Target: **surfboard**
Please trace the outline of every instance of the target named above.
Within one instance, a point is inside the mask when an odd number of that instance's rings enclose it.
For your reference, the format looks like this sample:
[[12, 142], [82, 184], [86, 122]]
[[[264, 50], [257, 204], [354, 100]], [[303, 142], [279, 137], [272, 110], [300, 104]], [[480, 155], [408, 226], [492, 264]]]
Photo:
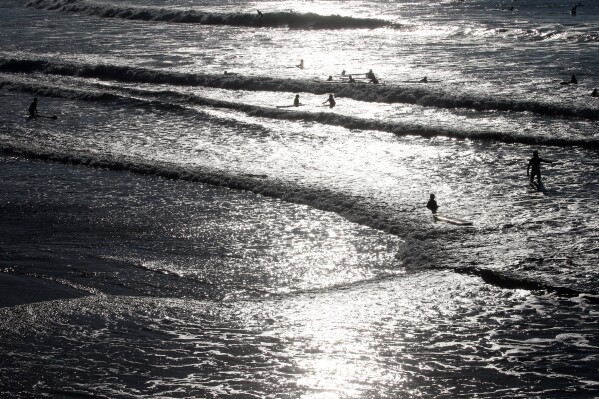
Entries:
[[466, 221], [461, 219], [435, 214], [433, 216], [436, 221], [441, 221], [452, 224], [462, 226], [470, 226], [474, 224], [470, 221]]
[[369, 82], [362, 80], [355, 80], [354, 82], [350, 82], [346, 80], [335, 80], [331, 81], [321, 80], [323, 81], [318, 80], [314, 80], [314, 82], [323, 83], [332, 83], [348, 85], [355, 84], [364, 84], [369, 83]]
[[302, 106], [305, 104], [301, 104], [297, 106], [293, 105], [287, 105], [275, 106], [278, 108], [290, 108]]
[[25, 118], [30, 119], [41, 118], [53, 119], [57, 119], [59, 118], [55, 115], [43, 115], [39, 114], [34, 118], [30, 117], [32, 116], [26, 115], [22, 117]]

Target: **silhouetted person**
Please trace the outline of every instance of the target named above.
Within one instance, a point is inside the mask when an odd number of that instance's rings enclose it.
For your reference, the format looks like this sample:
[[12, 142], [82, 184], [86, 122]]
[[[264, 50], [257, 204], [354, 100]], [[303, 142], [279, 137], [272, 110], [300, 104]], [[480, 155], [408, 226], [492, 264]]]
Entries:
[[333, 81], [333, 79], [332, 75], [330, 75], [327, 80], [328, 81]]
[[427, 77], [426, 76], [422, 78], [419, 82], [423, 83], [427, 83], [428, 81]]
[[300, 61], [300, 64], [295, 67], [297, 67], [301, 69], [304, 69], [304, 61], [302, 58]]
[[295, 97], [294, 101], [294, 105], [295, 107], [299, 107], [301, 105], [300, 101], [300, 97], [298, 93]]
[[428, 202], [427, 203], [426, 207], [430, 210], [431, 210], [433, 214], [436, 214], [437, 210], [439, 207], [435, 199], [435, 195], [434, 194], [430, 194], [430, 197]]
[[263, 22], [263, 13], [259, 10], [257, 10], [257, 17], [256, 15], [255, 25], [261, 27]]
[[[541, 182], [540, 163], [553, 163], [553, 161], [543, 159], [538, 157], [538, 151], [534, 150], [533, 153], [533, 157], [529, 160], [527, 168], [527, 176], [530, 176], [530, 182], [533, 183], [534, 177], [537, 176], [538, 181], [539, 185]], [[532, 173], [529, 173], [531, 168], [532, 168]]]
[[592, 91], [591, 96], [594, 97], [599, 97], [599, 93], [597, 88], [596, 88]]
[[343, 69], [341, 73], [341, 76], [345, 76], [346, 72], [347, 71]]
[[353, 79], [352, 75], [349, 75], [349, 83], [355, 83], [355, 79]]
[[330, 108], [333, 108], [336, 104], [336, 100], [335, 102], [334, 95], [332, 94], [330, 94], [328, 99], [323, 103], [323, 105], [327, 103], [328, 101]]
[[37, 98], [34, 98], [28, 109], [31, 118], [37, 117], [36, 116], [38, 115], [37, 106]]
[[570, 10], [571, 15], [575, 16], [577, 12], [577, 8], [578, 6], [582, 6], [582, 5], [580, 2], [579, 4], [574, 6], [571, 10], [571, 12]]
[[578, 81], [574, 74], [573, 76], [572, 74], [570, 81], [562, 81], [561, 83], [562, 85], [573, 84], [578, 84]]
[[367, 74], [366, 72], [366, 76], [370, 81], [370, 82], [374, 84], [378, 84], [379, 82], [377, 78], [375, 76], [372, 69], [371, 68]]

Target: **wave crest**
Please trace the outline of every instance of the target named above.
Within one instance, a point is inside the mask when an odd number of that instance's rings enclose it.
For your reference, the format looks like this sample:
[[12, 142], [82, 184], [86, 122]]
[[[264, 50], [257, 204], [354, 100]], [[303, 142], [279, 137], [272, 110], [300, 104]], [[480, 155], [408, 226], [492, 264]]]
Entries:
[[34, 8], [55, 11], [75, 12], [105, 18], [118, 18], [131, 20], [154, 21], [177, 23], [187, 23], [207, 25], [224, 25], [254, 27], [287, 27], [295, 29], [358, 29], [362, 28], [371, 29], [394, 25], [386, 20], [368, 18], [357, 18], [334, 15], [325, 16], [314, 13], [277, 12], [265, 13], [261, 16], [253, 13], [217, 13], [192, 10], [145, 7], [137, 7], [129, 5], [117, 6], [105, 3], [91, 2], [84, 0], [32, 0], [26, 6]]
[[553, 117], [578, 118], [593, 120], [599, 120], [599, 110], [595, 107], [579, 107], [521, 99], [494, 97], [484, 97], [447, 91], [434, 90], [427, 87], [415, 87], [411, 85], [389, 85], [357, 84], [353, 85], [341, 83], [325, 84], [319, 82], [255, 76], [200, 74], [155, 70], [125, 66], [80, 64], [40, 60], [0, 58], [0, 72], [29, 73], [41, 73], [55, 75], [80, 77], [131, 83], [166, 84], [188, 86], [199, 86], [235, 90], [287, 92], [301, 92], [321, 95], [334, 92], [337, 97], [343, 97], [366, 102], [401, 103], [449, 109], [462, 108], [483, 111], [527, 112]]

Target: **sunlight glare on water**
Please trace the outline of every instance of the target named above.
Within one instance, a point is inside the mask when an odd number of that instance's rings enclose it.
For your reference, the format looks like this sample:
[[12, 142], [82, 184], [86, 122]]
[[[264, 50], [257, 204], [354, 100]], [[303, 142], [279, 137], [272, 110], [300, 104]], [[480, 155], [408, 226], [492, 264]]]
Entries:
[[[176, 0], [6, 0], [0, 3], [0, 284], [0, 388], [18, 397], [164, 397], [297, 399], [302, 398], [529, 398], [595, 397], [597, 392], [597, 275], [599, 215], [596, 211], [599, 178], [597, 157], [599, 102], [588, 95], [597, 84], [597, 4], [587, 2], [575, 18], [567, 5], [547, 0], [523, 0], [505, 5], [495, 0], [415, 2], [411, 0], [310, 1]], [[526, 168], [534, 149], [555, 163], [542, 164], [545, 191], [530, 188]], [[436, 195], [440, 215], [466, 220], [467, 226], [437, 221], [425, 205], [431, 193]], [[39, 112], [56, 118], [26, 118], [32, 97], [39, 98]], [[337, 106], [322, 104], [332, 92]], [[574, 73], [579, 84], [561, 84]], [[365, 78], [371, 68], [380, 83]], [[291, 106], [296, 93], [304, 106]], [[349, 84], [343, 70], [359, 81]]]

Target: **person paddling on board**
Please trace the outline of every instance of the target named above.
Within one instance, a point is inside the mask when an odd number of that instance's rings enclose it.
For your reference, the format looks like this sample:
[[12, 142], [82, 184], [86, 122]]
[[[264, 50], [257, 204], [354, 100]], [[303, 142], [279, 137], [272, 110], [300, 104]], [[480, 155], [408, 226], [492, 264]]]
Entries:
[[300, 103], [300, 97], [298, 93], [295, 97], [294, 102], [294, 106], [296, 107], [298, 107], [303, 104]]
[[595, 88], [591, 93], [590, 95], [593, 97], [599, 97], [599, 93], [597, 88]]
[[428, 83], [428, 81], [427, 76], [424, 77], [418, 82], [423, 83]]
[[[527, 168], [527, 176], [530, 176], [530, 183], [533, 184], [534, 177], [537, 176], [538, 184], [541, 184], [540, 163], [553, 163], [553, 161], [543, 159], [538, 157], [538, 151], [534, 150], [533, 153], [533, 157], [529, 160]], [[529, 172], [532, 167], [532, 173]]]
[[435, 195], [434, 194], [430, 194], [430, 197], [428, 202], [427, 203], [426, 207], [430, 210], [431, 210], [433, 214], [436, 214], [437, 210], [439, 207], [435, 199]]
[[327, 103], [328, 101], [330, 108], [333, 108], [336, 104], [336, 100], [335, 102], [334, 95], [332, 94], [330, 94], [328, 99], [323, 103], [323, 105]]
[[30, 115], [30, 118], [34, 118], [38, 115], [37, 106], [37, 98], [34, 98], [32, 103], [30, 105], [28, 110]]

